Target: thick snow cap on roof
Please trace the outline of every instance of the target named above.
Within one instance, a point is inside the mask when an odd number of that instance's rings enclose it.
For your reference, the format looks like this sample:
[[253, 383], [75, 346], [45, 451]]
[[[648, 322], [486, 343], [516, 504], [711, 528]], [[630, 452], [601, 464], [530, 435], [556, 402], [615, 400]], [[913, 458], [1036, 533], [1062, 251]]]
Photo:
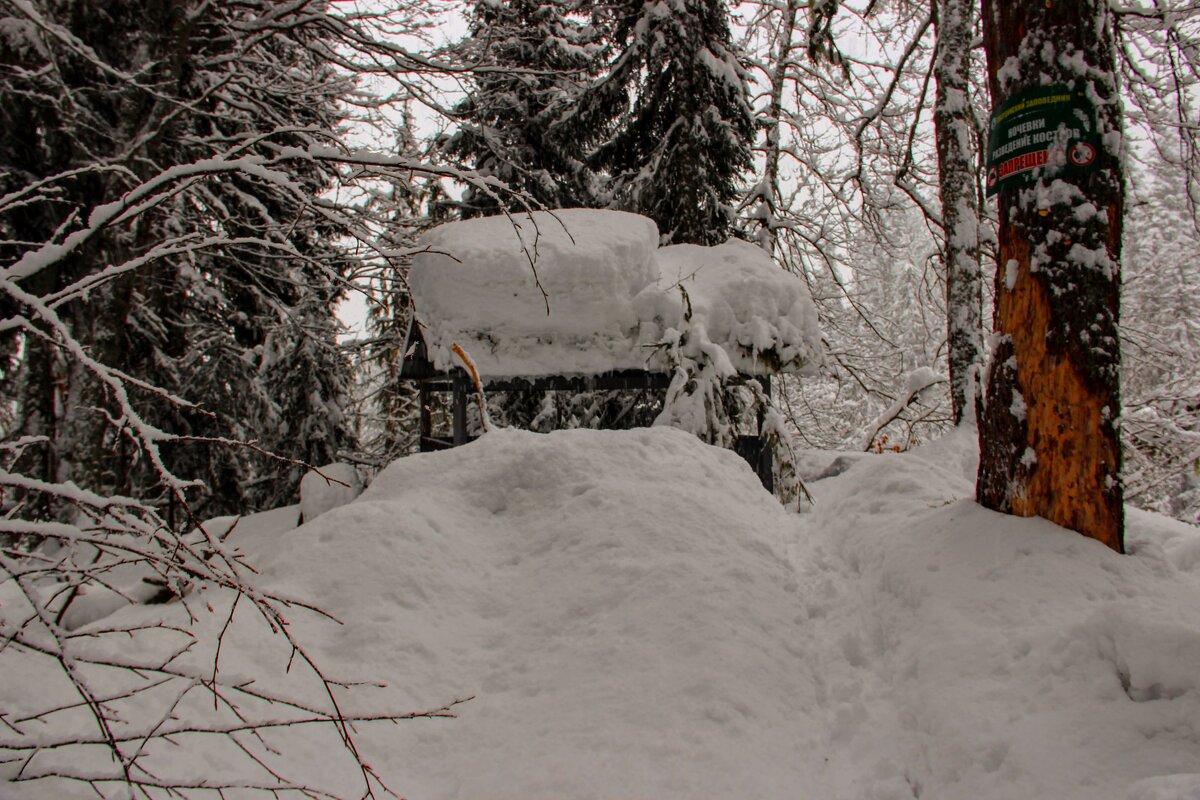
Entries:
[[758, 247], [734, 241], [713, 248], [685, 245], [657, 249], [658, 231], [652, 219], [619, 211], [574, 209], [525, 213], [456, 222], [441, 226], [424, 235], [408, 281], [433, 365], [444, 370], [458, 365], [451, 348], [456, 342], [469, 352], [482, 375], [493, 377], [596, 374], [619, 369], [666, 369], [657, 345], [669, 330], [691, 330], [725, 350], [736, 369], [754, 374], [799, 370], [819, 359], [819, 339], [814, 308], [803, 281], [777, 267]]
[[688, 244], [665, 247], [655, 253], [660, 276], [655, 286], [641, 293], [634, 303], [642, 319], [680, 330], [702, 326], [707, 339], [721, 346], [736, 369], [747, 374], [800, 371], [804, 366], [818, 363], [820, 335], [815, 308], [804, 281], [778, 267], [761, 248], [744, 241], [731, 240], [714, 248]]

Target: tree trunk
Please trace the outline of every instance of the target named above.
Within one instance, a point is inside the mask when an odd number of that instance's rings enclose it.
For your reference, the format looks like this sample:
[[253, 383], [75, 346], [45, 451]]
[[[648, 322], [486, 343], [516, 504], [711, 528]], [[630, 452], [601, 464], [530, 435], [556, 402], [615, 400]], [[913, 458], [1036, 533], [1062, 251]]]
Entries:
[[974, 410], [979, 373], [984, 361], [982, 334], [982, 278], [979, 242], [979, 205], [975, 151], [972, 142], [971, 107], [969, 91], [969, 55], [975, 20], [973, 0], [938, 0], [935, 70], [937, 97], [933, 115], [939, 164], [939, 187], [942, 206], [944, 248], [943, 253], [946, 274], [948, 358], [954, 424], [959, 423]]
[[759, 245], [770, 255], [774, 256], [777, 236], [776, 232], [778, 201], [780, 197], [779, 182], [783, 104], [783, 97], [794, 44], [793, 40], [800, 0], [787, 0], [786, 6], [781, 9], [782, 16], [778, 32], [771, 78], [772, 82], [767, 117], [764, 157], [764, 169], [763, 178], [758, 190], [759, 196], [756, 216], [761, 226], [758, 238]]
[[[1048, 0], [1036, 3], [984, 0], [984, 34], [994, 119], [1003, 118], [1002, 107], [1061, 88], [1073, 96], [1072, 122], [1046, 118], [1030, 125], [1035, 143], [1047, 132], [1054, 140], [1042, 151], [1004, 160], [1014, 149], [996, 148], [997, 136], [1022, 139], [1023, 129], [994, 124], [989, 153], [999, 181], [999, 252], [994, 329], [998, 335], [980, 428], [981, 457], [976, 495], [984, 506], [1020, 516], [1038, 515], [1123, 551], [1123, 494], [1120, 480], [1118, 299], [1123, 198], [1119, 104], [1113, 67], [1112, 25], [1106, 0]], [[1090, 143], [1078, 141], [1077, 124], [1086, 133], [1091, 122]]]

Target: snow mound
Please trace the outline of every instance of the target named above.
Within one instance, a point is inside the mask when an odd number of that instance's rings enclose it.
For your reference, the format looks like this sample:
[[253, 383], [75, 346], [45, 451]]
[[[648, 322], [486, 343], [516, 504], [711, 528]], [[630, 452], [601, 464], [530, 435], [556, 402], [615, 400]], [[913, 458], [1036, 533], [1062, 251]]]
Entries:
[[[72, 597], [59, 623], [67, 630], [74, 631], [90, 623], [103, 619], [130, 603], [154, 603], [164, 596], [164, 586], [160, 575], [144, 563], [119, 564], [106, 572], [104, 583], [97, 583], [81, 588], [76, 596]], [[242, 534], [265, 527], [272, 534], [296, 527], [300, 520], [298, 506], [286, 506], [250, 516], [256, 521], [242, 526]], [[204, 530], [213, 537], [222, 538], [248, 518], [236, 516], [221, 516], [203, 522]], [[185, 539], [191, 544], [197, 544], [204, 538], [200, 529], [194, 529]], [[66, 599], [58, 587], [53, 587], [53, 592]]]
[[1131, 786], [1128, 795], [1128, 800], [1195, 800], [1200, 797], [1200, 773], [1159, 776], [1140, 781]]
[[[792, 521], [735, 454], [704, 445], [685, 432], [664, 428], [626, 432], [563, 431], [547, 435], [499, 430], [456, 450], [401, 459], [379, 475], [359, 500], [296, 530], [263, 566], [284, 590], [320, 596], [324, 609], [354, 623], [331, 634], [327, 656], [352, 653], [359, 662], [386, 670], [407, 707], [433, 707], [455, 697], [474, 696], [454, 724], [404, 725], [389, 731], [372, 763], [394, 751], [406, 796], [433, 798], [785, 796], [811, 743], [788, 722], [816, 701], [811, 676], [794, 664], [802, 636], [792, 600], [800, 589], [783, 552]], [[353, 548], [338, 533], [353, 528]]]
[[310, 470], [302, 477], [299, 489], [300, 497], [301, 519], [307, 522], [331, 510], [354, 500], [362, 492], [362, 482], [354, 466], [341, 462], [336, 462], [314, 470]]
[[[1127, 557], [1042, 520], [996, 515], [971, 502], [975, 434], [966, 430], [906, 454], [813, 457], [815, 508], [804, 516], [784, 513], [739, 458], [671, 428], [631, 431], [492, 432], [461, 448], [403, 458], [385, 470], [359, 498], [294, 529], [295, 509], [244, 518], [227, 535], [273, 592], [312, 600], [344, 624], [289, 609], [289, 630], [339, 680], [383, 679], [390, 685], [341, 698], [347, 712], [432, 709], [461, 698], [457, 719], [357, 726], [362, 755], [403, 796], [426, 799], [793, 798], [900, 800], [1194, 800], [1200, 782], [1200, 577], [1176, 558], [1200, 533], [1150, 514], [1130, 513]], [[180, 667], [210, 676], [212, 640], [228, 621], [220, 672], [258, 687], [279, 684], [304, 705], [322, 698], [288, 647], [245, 607], [231, 620], [232, 597], [212, 588], [181, 605], [123, 606], [111, 619], [133, 627], [163, 617], [183, 626], [196, 613], [197, 646], [180, 659]], [[361, 797], [361, 776], [345, 758], [329, 725], [271, 731], [276, 756], [245, 740], [266, 763], [326, 792]], [[165, 749], [152, 764], [157, 774], [263, 777], [236, 749], [209, 738]], [[31, 659], [17, 660], [9, 647], [0, 705], [15, 720], [36, 696], [75, 699]], [[85, 785], [10, 783], [0, 793], [20, 799], [95, 796]], [[212, 701], [175, 708], [182, 721], [211, 712]], [[10, 587], [0, 583], [0, 608], [17, 609]], [[0, 779], [17, 768], [0, 762]], [[47, 741], [64, 733], [45, 726]]]
[[716, 247], [680, 245], [657, 250], [658, 231], [651, 219], [623, 212], [578, 209], [495, 217], [450, 223], [427, 233], [420, 243], [427, 251], [415, 256], [409, 283], [432, 363], [441, 370], [459, 365], [451, 349], [456, 342], [469, 352], [482, 375], [493, 377], [594, 374], [621, 369], [666, 370], [665, 358], [656, 347], [670, 331], [694, 330], [702, 341], [722, 348], [735, 368], [748, 373], [797, 371], [820, 360], [816, 312], [803, 280], [779, 268], [760, 248], [735, 240]]
[[1178, 528], [1156, 524], [1157, 515], [1131, 513], [1127, 533], [1131, 555], [1119, 556], [1098, 543], [1039, 519], [1020, 519], [987, 511], [971, 501], [976, 433], [963, 431], [908, 454], [857, 457], [843, 472], [810, 485], [817, 502], [805, 525], [816, 536], [798, 543], [794, 560], [823, 582], [825, 598], [805, 598], [815, 605], [811, 640], [841, 645], [844, 661], [826, 683], [836, 724], [830, 733], [832, 797], [1101, 800], [1196, 797], [1190, 774], [1200, 760], [1200, 645], [1200, 580], [1174, 566], [1161, 544], [1165, 527], [1181, 538]]

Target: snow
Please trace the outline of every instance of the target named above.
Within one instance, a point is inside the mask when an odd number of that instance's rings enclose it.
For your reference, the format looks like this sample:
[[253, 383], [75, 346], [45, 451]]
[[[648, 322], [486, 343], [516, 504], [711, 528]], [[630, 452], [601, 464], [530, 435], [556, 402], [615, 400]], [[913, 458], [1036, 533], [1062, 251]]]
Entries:
[[1082, 190], [1073, 183], [1056, 178], [1047, 183], [1040, 180], [1034, 187], [1035, 196], [1038, 209], [1048, 209], [1061, 204], [1081, 206], [1086, 204]]
[[[753, 374], [764, 370], [758, 354], [771, 351], [781, 363], [794, 369], [819, 362], [819, 333], [815, 308], [803, 281], [777, 267], [761, 248], [746, 242], [733, 240], [712, 248], [687, 244], [664, 247], [656, 253], [660, 279], [637, 296], [633, 302], [646, 331], [661, 326], [682, 330], [689, 324], [685, 316], [690, 311], [692, 327], [702, 327], [708, 338], [722, 348], [735, 369]], [[686, 303], [676, 286], [686, 291]]]
[[969, 107], [967, 94], [963, 89], [951, 87], [945, 90], [944, 100], [939, 109], [945, 114], [950, 115], [966, 111]]
[[978, 214], [973, 208], [969, 207], [966, 199], [961, 199], [956, 214], [958, 218], [954, 228], [952, 243], [957, 249], [964, 250], [976, 247], [979, 240], [979, 223]]
[[857, 437], [856, 450], [865, 451], [875, 444], [875, 438], [883, 428], [898, 417], [901, 411], [924, 392], [939, 383], [945, 382], [948, 378], [927, 366], [922, 366], [911, 371], [905, 376], [904, 383], [905, 388], [888, 407], [878, 414]]
[[724, 90], [730, 92], [735, 96], [742, 94], [745, 83], [739, 72], [731, 54], [725, 59], [719, 57], [707, 48], [701, 48], [697, 54], [697, 59], [723, 86]]
[[[424, 235], [419, 243], [431, 251], [416, 256], [408, 280], [433, 363], [442, 370], [459, 365], [450, 348], [456, 341], [472, 355], [482, 375], [543, 375], [560, 370], [566, 374], [602, 372], [610, 361], [631, 369], [645, 360], [630, 344], [637, 340], [638, 322], [631, 305], [632, 297], [656, 280], [653, 258], [659, 234], [652, 220], [632, 214], [578, 209], [494, 217], [449, 223]], [[546, 297], [535, 283], [534, 270]]]
[[1108, 153], [1119, 157], [1123, 151], [1123, 135], [1120, 130], [1107, 130], [1102, 133], [1101, 140], [1103, 146]]
[[478, 219], [445, 224], [426, 235], [420, 243], [429, 251], [415, 257], [408, 282], [433, 364], [441, 370], [460, 365], [451, 348], [456, 341], [472, 356], [482, 376], [494, 377], [595, 374], [618, 369], [666, 370], [665, 358], [658, 347], [670, 334], [693, 327], [724, 353], [736, 370], [752, 373], [801, 370], [820, 361], [820, 345], [815, 310], [803, 280], [779, 268], [758, 247], [737, 240], [709, 248], [688, 244], [658, 249], [658, 230], [651, 219], [622, 212], [575, 209]]
[[1009, 291], [1013, 290], [1019, 275], [1019, 262], [1015, 259], [1010, 259], [1006, 261], [1004, 275], [1004, 282], [1005, 288]]
[[1010, 411], [1013, 417], [1019, 421], [1024, 421], [1026, 418], [1028, 407], [1021, 392], [1014, 388], [1012, 392], [1013, 395], [1010, 407]]
[[1009, 56], [1001, 67], [997, 71], [997, 80], [1003, 88], [1021, 78], [1021, 59], [1016, 56]]
[[307, 522], [331, 510], [354, 500], [362, 492], [362, 482], [356, 469], [350, 464], [336, 462], [307, 472], [300, 481], [300, 499], [301, 519]]
[[1088, 248], [1078, 243], [1073, 243], [1066, 257], [1068, 261], [1101, 271], [1106, 279], [1111, 279], [1115, 270], [1113, 263], [1105, 247]]
[[[1086, 222], [1091, 219], [1101, 215], [1099, 210], [1092, 202], [1085, 202], [1073, 208], [1073, 213], [1077, 221], [1082, 222]], [[1102, 221], [1106, 221], [1106, 218], [1102, 218]]]
[[1093, 75], [1100, 74], [1104, 73], [1089, 66], [1085, 58], [1085, 52], [1081, 49], [1076, 49], [1069, 52], [1064, 52], [1058, 55], [1058, 63], [1067, 71], [1081, 78], [1085, 78]]
[[906, 378], [906, 389], [911, 394], [916, 394], [945, 379], [945, 377], [933, 369], [927, 366], [923, 366], [911, 371]]
[[[1195, 527], [1130, 509], [1127, 557], [1044, 521], [997, 515], [972, 502], [976, 434], [968, 428], [907, 454], [801, 453], [816, 504], [808, 514], [788, 514], [766, 493], [741, 459], [674, 429], [624, 431], [562, 431], [546, 435], [500, 429], [458, 449], [403, 458], [386, 469], [360, 497], [295, 529], [294, 513], [245, 517], [230, 535], [271, 590], [313, 599], [344, 624], [292, 612], [291, 628], [337, 676], [382, 678], [391, 684], [346, 707], [426, 709], [465, 697], [457, 719], [358, 726], [363, 756], [404, 796], [414, 798], [692, 798], [701, 797], [971, 800], [1194, 800], [1200, 777], [1200, 537]], [[350, 797], [362, 794], [357, 775], [341, 760], [331, 734], [286, 728], [268, 735], [300, 777]], [[282, 680], [290, 651], [249, 615], [238, 612], [222, 652], [222, 674]], [[209, 739], [191, 738], [157, 764], [181, 774], [228, 776], [234, 756]], [[0, 692], [3, 707], [21, 709], [30, 695], [54, 690], [51, 677], [11, 658]], [[5, 784], [0, 794], [18, 799], [92, 796], [86, 786]], [[203, 629], [219, 629], [228, 614], [229, 596], [213, 589], [191, 607]], [[175, 605], [123, 607], [113, 618], [129, 623], [184, 615]], [[286, 679], [300, 697], [319, 696], [294, 665]]]
[[44, 58], [49, 52], [35, 22], [18, 19], [14, 17], [6, 17], [0, 20], [0, 39], [9, 50], [24, 54], [33, 49]]

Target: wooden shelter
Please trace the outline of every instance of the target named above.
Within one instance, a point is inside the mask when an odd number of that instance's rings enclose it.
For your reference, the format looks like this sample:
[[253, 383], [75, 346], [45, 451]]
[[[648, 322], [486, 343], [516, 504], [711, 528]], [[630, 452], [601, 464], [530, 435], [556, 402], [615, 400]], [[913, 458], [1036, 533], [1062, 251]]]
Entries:
[[[468, 427], [468, 409], [474, 389], [472, 379], [464, 368], [456, 367], [448, 371], [438, 370], [428, 358], [426, 345], [417, 324], [409, 324], [400, 379], [416, 384], [419, 396], [419, 451], [426, 452], [447, 449], [467, 443], [473, 439]], [[480, 376], [484, 392], [530, 391], [535, 392], [578, 392], [612, 390], [656, 390], [665, 393], [670, 385], [672, 376], [668, 373], [645, 370], [617, 369], [591, 375], [547, 375], [524, 377], [492, 378]], [[773, 491], [773, 468], [771, 451], [757, 431], [754, 435], [739, 435], [735, 451], [752, 467], [767, 491]], [[434, 429], [433, 396], [449, 395], [451, 427], [448, 431]], [[765, 392], [770, 392], [770, 375], [739, 375], [738, 381], [757, 380]], [[760, 431], [764, 420], [760, 418], [757, 422]]]
[[[459, 366], [464, 352], [469, 353], [483, 392], [572, 392], [643, 389], [668, 394], [676, 363], [698, 371], [695, 379], [735, 385], [753, 380], [769, 392], [769, 374], [798, 373], [819, 363], [822, 351], [816, 311], [803, 279], [784, 271], [759, 247], [737, 240], [710, 247], [688, 244], [660, 246], [660, 235], [652, 219], [624, 212], [592, 209], [559, 209], [449, 222], [423, 234], [407, 277], [416, 317], [408, 333], [400, 379], [416, 383], [420, 396], [420, 450], [427, 451], [464, 444], [471, 439], [468, 414], [475, 379]], [[760, 438], [764, 420], [734, 419], [754, 431], [737, 439], [735, 447], [770, 489], [773, 483], [770, 450]], [[669, 399], [668, 419], [692, 430], [711, 411], [704, 398], [686, 392]], [[434, 397], [448, 396], [450, 430], [435, 430]]]

